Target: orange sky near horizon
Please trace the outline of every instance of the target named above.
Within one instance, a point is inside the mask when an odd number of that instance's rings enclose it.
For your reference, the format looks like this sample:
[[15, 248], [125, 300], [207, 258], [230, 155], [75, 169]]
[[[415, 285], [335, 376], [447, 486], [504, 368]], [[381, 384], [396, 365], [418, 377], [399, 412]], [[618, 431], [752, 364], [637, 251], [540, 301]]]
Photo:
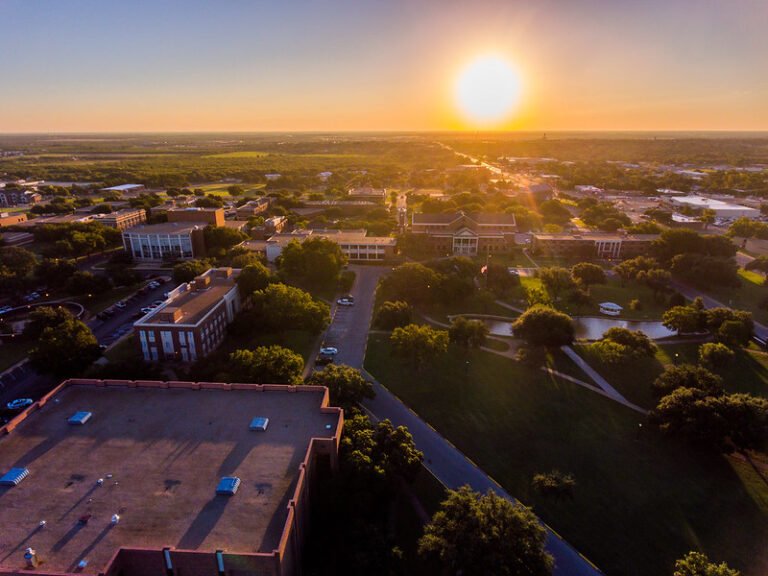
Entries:
[[[0, 36], [0, 51], [14, 57], [1, 59], [0, 132], [183, 131], [358, 131], [507, 130], [544, 131], [573, 130], [768, 130], [768, 3], [757, 0], [702, 0], [693, 11], [686, 0], [617, 1], [613, 0], [480, 0], [476, 1], [334, 0], [327, 2], [256, 3], [238, 0], [212, 4], [203, 0], [117, 3], [7, 0], [0, 4], [0, 19], [16, 23]], [[514, 114], [492, 125], [475, 123], [456, 105], [456, 76], [475, 58], [488, 53], [500, 56], [521, 72], [521, 100]]]

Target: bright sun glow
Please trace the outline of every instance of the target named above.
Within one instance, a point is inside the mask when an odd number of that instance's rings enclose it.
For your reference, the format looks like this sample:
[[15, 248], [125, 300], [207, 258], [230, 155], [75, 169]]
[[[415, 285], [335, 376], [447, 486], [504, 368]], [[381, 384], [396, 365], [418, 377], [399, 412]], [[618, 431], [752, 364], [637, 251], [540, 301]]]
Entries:
[[508, 61], [496, 56], [484, 56], [473, 61], [462, 71], [457, 80], [455, 91], [458, 106], [467, 119], [474, 123], [484, 125], [495, 124], [507, 118], [514, 110], [520, 101], [521, 91], [521, 81], [518, 73]]

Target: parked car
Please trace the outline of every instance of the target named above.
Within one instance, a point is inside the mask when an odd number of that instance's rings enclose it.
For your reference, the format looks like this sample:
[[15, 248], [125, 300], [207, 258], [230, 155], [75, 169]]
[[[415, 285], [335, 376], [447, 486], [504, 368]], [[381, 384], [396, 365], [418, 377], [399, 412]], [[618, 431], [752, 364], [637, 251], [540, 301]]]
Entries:
[[319, 354], [321, 355], [318, 355], [315, 361], [316, 366], [317, 365], [326, 365], [334, 362], [334, 360], [333, 356], [325, 355]]
[[19, 398], [14, 400], [7, 403], [6, 407], [10, 410], [20, 410], [32, 405], [34, 401], [30, 398]]
[[148, 306], [146, 307], [141, 308], [141, 312], [144, 314], [147, 314], [153, 310], [154, 308]]
[[127, 305], [126, 302], [122, 301], [119, 302], [115, 304], [118, 308], [122, 309], [126, 308]]
[[354, 299], [351, 297], [346, 296], [341, 298], [337, 299], [337, 304], [341, 306], [354, 306]]
[[161, 306], [165, 301], [160, 299], [153, 301], [152, 305], [156, 307]]
[[335, 347], [321, 347], [320, 352], [321, 355], [325, 355], [334, 356], [338, 353], [338, 349]]

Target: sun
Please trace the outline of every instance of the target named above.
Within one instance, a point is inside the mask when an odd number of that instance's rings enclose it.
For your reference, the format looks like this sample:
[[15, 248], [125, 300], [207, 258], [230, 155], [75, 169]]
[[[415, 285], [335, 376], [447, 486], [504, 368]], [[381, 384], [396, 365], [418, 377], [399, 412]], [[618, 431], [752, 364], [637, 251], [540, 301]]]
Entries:
[[475, 124], [485, 126], [497, 124], [507, 118], [514, 112], [520, 101], [522, 88], [519, 73], [506, 59], [491, 55], [477, 58], [462, 70], [455, 84], [455, 96], [458, 107], [467, 120]]

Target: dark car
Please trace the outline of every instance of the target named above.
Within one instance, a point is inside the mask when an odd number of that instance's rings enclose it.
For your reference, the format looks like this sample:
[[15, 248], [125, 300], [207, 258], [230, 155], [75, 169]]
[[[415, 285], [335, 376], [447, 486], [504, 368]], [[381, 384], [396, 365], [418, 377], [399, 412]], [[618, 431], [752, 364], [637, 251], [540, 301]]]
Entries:
[[316, 365], [327, 365], [334, 362], [334, 357], [331, 355], [319, 354], [316, 359], [315, 362]]

